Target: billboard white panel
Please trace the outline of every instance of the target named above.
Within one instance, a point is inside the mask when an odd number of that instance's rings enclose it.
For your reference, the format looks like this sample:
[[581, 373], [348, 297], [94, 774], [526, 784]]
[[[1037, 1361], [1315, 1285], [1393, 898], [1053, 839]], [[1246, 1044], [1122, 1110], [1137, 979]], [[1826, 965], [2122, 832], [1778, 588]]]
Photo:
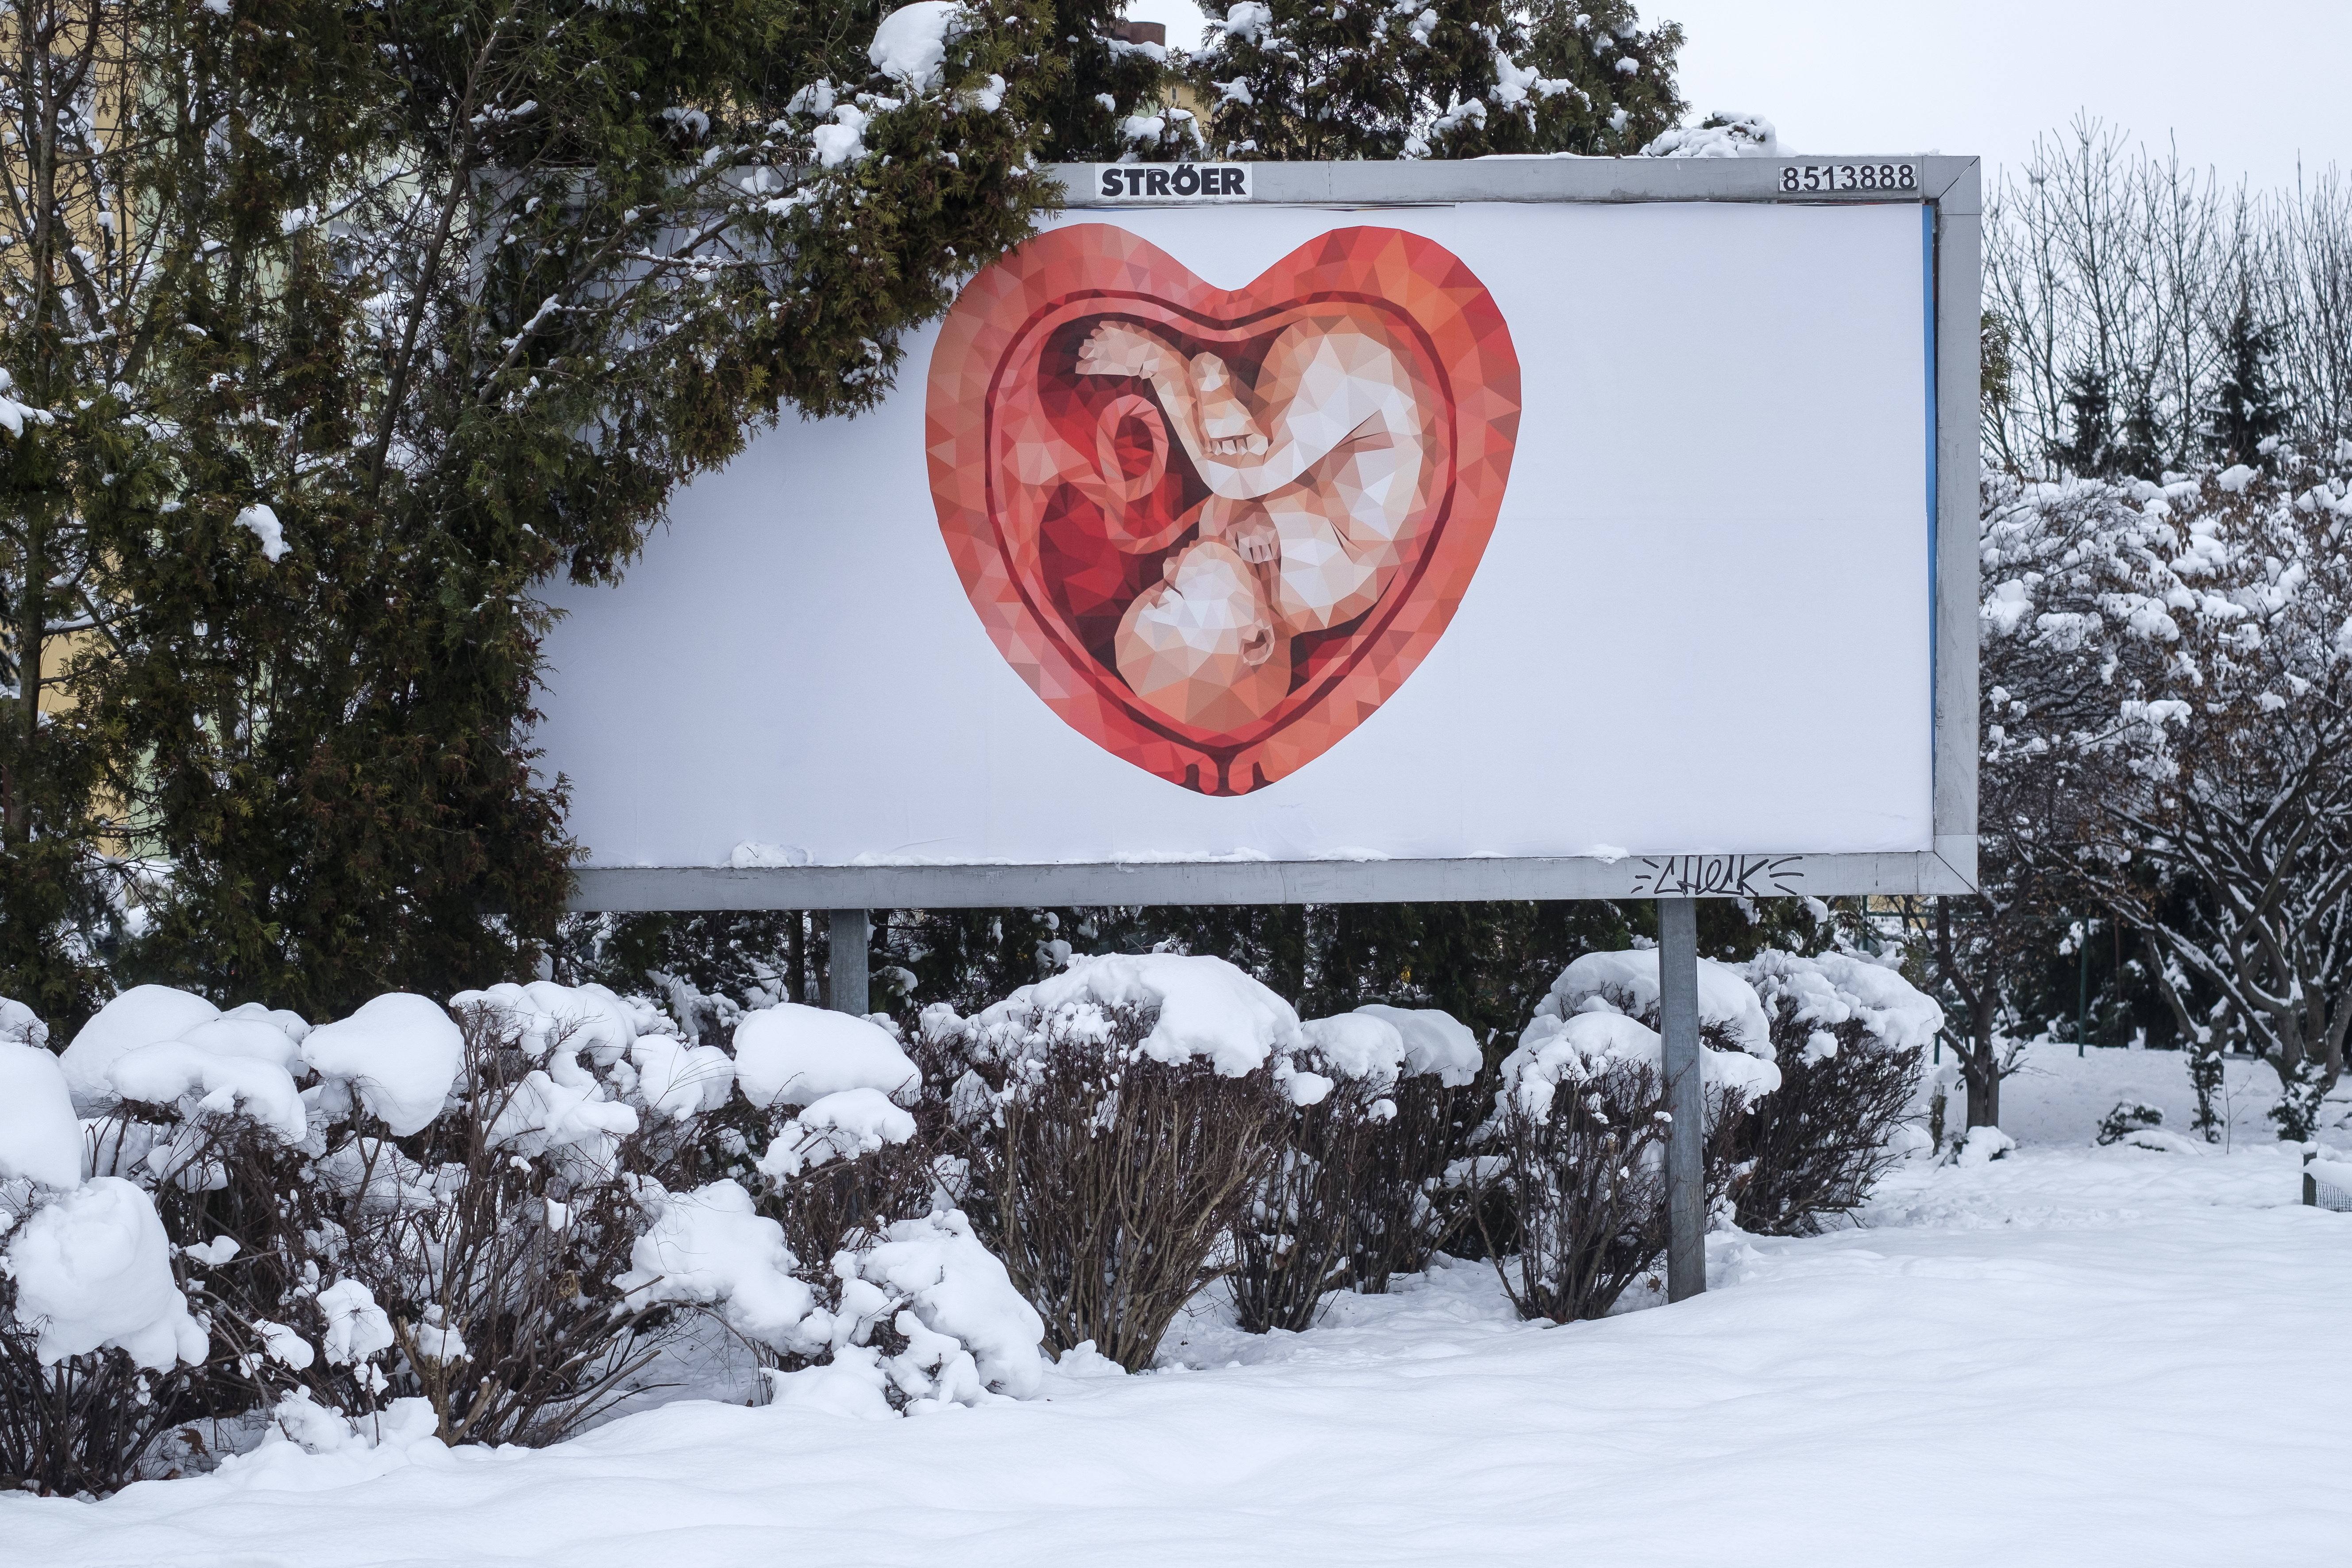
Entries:
[[[1933, 840], [1933, 232], [1922, 205], [1478, 203], [1350, 211], [1265, 205], [1070, 211], [1043, 237], [1056, 259], [974, 313], [912, 340], [898, 393], [858, 419], [788, 424], [686, 492], [619, 588], [558, 591], [543, 764], [572, 781], [572, 826], [595, 867], [1116, 862], [1927, 852]], [[1188, 272], [1204, 286], [1157, 313], [1135, 300]], [[1295, 470], [1254, 482], [1244, 470], [1290, 449]]]

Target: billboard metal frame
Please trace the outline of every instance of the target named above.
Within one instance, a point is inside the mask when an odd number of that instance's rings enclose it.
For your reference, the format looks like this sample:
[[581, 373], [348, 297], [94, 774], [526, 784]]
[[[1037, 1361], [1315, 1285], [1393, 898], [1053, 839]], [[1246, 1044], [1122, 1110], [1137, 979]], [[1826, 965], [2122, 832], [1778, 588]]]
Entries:
[[[1933, 376], [1933, 847], [1926, 851], [1855, 854], [1760, 853], [1534, 858], [1286, 860], [1229, 858], [1122, 862], [759, 867], [585, 867], [578, 871], [572, 909], [607, 911], [1341, 902], [1969, 893], [1976, 887], [1979, 431], [1981, 183], [1975, 157], [1813, 156], [1690, 160], [1545, 158], [1429, 162], [1251, 164], [1249, 205], [1353, 209], [1482, 203], [1893, 203], [1926, 206], [1932, 225]], [[1207, 204], [1097, 195], [1097, 165], [1054, 165], [1072, 211]], [[1804, 181], [1905, 165], [1914, 172], [1915, 188], [1801, 189]]]

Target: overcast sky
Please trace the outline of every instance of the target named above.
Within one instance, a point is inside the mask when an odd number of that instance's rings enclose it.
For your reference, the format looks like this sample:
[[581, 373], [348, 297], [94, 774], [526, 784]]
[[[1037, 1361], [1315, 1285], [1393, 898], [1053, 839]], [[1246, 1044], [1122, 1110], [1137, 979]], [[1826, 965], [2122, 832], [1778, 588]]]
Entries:
[[[2064, 127], [2080, 110], [2123, 126], [2158, 150], [2174, 135], [2184, 160], [2263, 184], [2292, 184], [2299, 154], [2305, 173], [2352, 163], [2352, 0], [1643, 0], [1644, 23], [1666, 16], [1685, 23], [1682, 91], [1699, 112], [1719, 108], [1760, 112], [1776, 123], [1787, 146], [1808, 153], [1936, 152], [1980, 154], [1996, 165], [2021, 163], [2038, 133]], [[1130, 0], [1129, 15], [1169, 23], [1171, 43], [1197, 41], [1201, 22], [1192, 0]]]

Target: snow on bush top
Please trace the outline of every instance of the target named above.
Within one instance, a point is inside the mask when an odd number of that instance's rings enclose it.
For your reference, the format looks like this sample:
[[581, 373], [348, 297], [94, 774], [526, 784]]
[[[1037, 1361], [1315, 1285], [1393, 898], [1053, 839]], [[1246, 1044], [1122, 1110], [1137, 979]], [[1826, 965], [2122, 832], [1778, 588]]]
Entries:
[[[1535, 1012], [1538, 1018], [1564, 1018], [1579, 1012], [1597, 998], [1636, 1017], [1654, 1019], [1660, 1005], [1657, 950], [1590, 952], [1572, 962], [1560, 974]], [[1702, 1026], [1717, 1026], [1745, 1051], [1769, 1061], [1773, 1055], [1769, 1021], [1753, 988], [1737, 967], [1701, 958], [1697, 963], [1699, 1011]]]
[[[263, 1057], [208, 1049], [191, 1039], [160, 1041], [124, 1053], [109, 1068], [109, 1081], [122, 1099], [154, 1105], [185, 1104], [192, 1113], [241, 1113], [268, 1128], [285, 1143], [301, 1142], [309, 1128], [307, 1110], [284, 1063]], [[291, 1049], [291, 1042], [268, 1025], [260, 1027], [275, 1035]], [[218, 1024], [200, 1026], [200, 1030], [220, 1028]]]
[[1818, 1025], [1815, 1039], [1807, 1046], [1808, 1060], [1834, 1053], [1836, 1042], [1826, 1031], [1858, 1019], [1872, 1042], [1885, 1048], [1900, 1049], [1927, 1046], [1945, 1025], [1938, 1004], [1916, 989], [1896, 970], [1858, 953], [1829, 952], [1811, 958], [1768, 949], [1746, 966], [1749, 982], [1768, 1008], [1789, 1007], [1796, 1022]]
[[[743, 1337], [789, 1355], [814, 1357], [831, 1352], [834, 1365], [806, 1368], [778, 1380], [778, 1405], [816, 1405], [847, 1414], [888, 1415], [884, 1388], [894, 1385], [911, 1402], [978, 1404], [994, 1391], [1021, 1397], [1035, 1391], [1042, 1376], [1043, 1321], [1013, 1287], [1003, 1265], [975, 1239], [961, 1213], [937, 1214], [890, 1224], [875, 1245], [831, 1259], [841, 1298], [830, 1310], [794, 1271], [799, 1267], [777, 1222], [759, 1215], [748, 1191], [726, 1179], [681, 1195], [656, 1194], [654, 1222], [632, 1247], [632, 1270], [614, 1281], [632, 1308], [660, 1300], [711, 1307]], [[887, 1320], [909, 1343], [887, 1360], [866, 1345], [875, 1324]]]
[[1484, 1059], [1474, 1032], [1441, 1009], [1412, 1009], [1373, 1004], [1357, 1008], [1358, 1014], [1382, 1019], [1398, 1028], [1407, 1050], [1403, 1070], [1405, 1076], [1435, 1073], [1446, 1087], [1461, 1087], [1473, 1082]]
[[735, 1080], [735, 1063], [724, 1051], [714, 1046], [691, 1046], [667, 1035], [640, 1035], [630, 1046], [630, 1058], [636, 1078], [635, 1088], [651, 1110], [676, 1120], [713, 1110], [725, 1105]]
[[[1547, 1113], [1559, 1086], [1576, 1084], [1618, 1062], [1662, 1068], [1662, 1041], [1660, 1036], [1632, 1017], [1602, 1007], [1562, 1017], [1538, 1015], [1523, 1034], [1519, 1047], [1503, 1062], [1497, 1104], [1512, 1094], [1531, 1116]], [[1771, 1062], [1746, 1053], [1700, 1047], [1703, 1084], [1732, 1089], [1750, 1103], [1780, 1087], [1780, 1070]]]
[[397, 1137], [420, 1131], [439, 1113], [464, 1065], [464, 1034], [437, 1003], [413, 994], [391, 993], [371, 999], [345, 1019], [312, 1029], [300, 1045], [300, 1058], [330, 1083], [349, 1086], [368, 1110], [382, 1119]]
[[292, 1076], [299, 1044], [311, 1027], [297, 1015], [249, 1004], [224, 1014], [202, 997], [164, 986], [141, 985], [113, 999], [79, 1031], [59, 1061], [77, 1107], [92, 1115], [125, 1100], [157, 1105], [179, 1105], [186, 1115], [245, 1115], [268, 1128], [284, 1142], [299, 1142], [306, 1135], [308, 1117]]
[[868, 58], [878, 73], [900, 82], [915, 92], [929, 91], [940, 84], [949, 43], [970, 30], [972, 18], [956, 0], [915, 0], [883, 17], [868, 50]]
[[1318, 1059], [1318, 1064], [1346, 1079], [1367, 1081], [1382, 1089], [1396, 1082], [1406, 1058], [1406, 1046], [1401, 1031], [1390, 1021], [1359, 1013], [1302, 1022], [1300, 1027], [1305, 1046]]
[[116, 1059], [133, 1049], [160, 1042], [178, 1039], [199, 1026], [219, 1019], [220, 1010], [200, 996], [167, 986], [144, 984], [133, 987], [110, 1000], [79, 1031], [60, 1057], [69, 1089], [85, 1110], [104, 1107], [116, 1098], [109, 1074]]
[[501, 1026], [517, 1032], [520, 1049], [541, 1061], [557, 1047], [574, 1054], [587, 1052], [599, 1066], [609, 1066], [628, 1050], [639, 1032], [629, 1007], [609, 989], [593, 983], [572, 987], [541, 980], [526, 985], [501, 984], [481, 990], [462, 992], [450, 999], [449, 1010], [461, 1015], [477, 1009], [491, 1012]]
[[171, 1270], [169, 1242], [152, 1203], [138, 1186], [118, 1177], [99, 1177], [35, 1210], [17, 1229], [6, 1250], [5, 1263], [17, 1288], [16, 1315], [20, 1321], [40, 1325], [36, 1355], [43, 1365], [109, 1346], [120, 1346], [138, 1365], [162, 1371], [178, 1360], [197, 1363], [206, 1356], [207, 1336], [191, 1317]]
[[779, 1131], [756, 1165], [763, 1174], [786, 1180], [839, 1159], [854, 1159], [890, 1144], [911, 1142], [918, 1131], [913, 1116], [877, 1089], [858, 1087], [823, 1096], [803, 1109]]
[[734, 1034], [735, 1070], [747, 1097], [756, 1106], [808, 1106], [826, 1096], [863, 1087], [902, 1100], [920, 1086], [920, 1072], [887, 1032], [867, 1019], [794, 1003], [784, 1003], [744, 1016]]
[[1287, 1054], [1304, 1043], [1299, 1023], [1291, 1005], [1223, 958], [1157, 953], [1073, 957], [1063, 973], [1020, 990], [982, 1012], [973, 1022], [981, 1043], [1001, 1054], [1018, 1054], [1019, 1046], [1049, 1016], [1082, 1027], [1101, 1026], [1106, 1009], [1131, 1007], [1152, 1013], [1155, 1022], [1141, 1045], [1144, 1055], [1171, 1065], [1196, 1058], [1209, 1061], [1221, 1075], [1237, 1078], [1266, 1064], [1270, 1055]]
[[811, 1285], [793, 1275], [797, 1264], [778, 1222], [757, 1214], [751, 1195], [732, 1180], [720, 1180], [687, 1194], [659, 1196], [653, 1223], [632, 1247], [632, 1270], [614, 1281], [633, 1310], [650, 1301], [671, 1301], [717, 1307], [727, 1323], [748, 1339], [786, 1353], [814, 1354], [825, 1348], [825, 1336], [805, 1326], [817, 1303]]
[[[1034, 1394], [1042, 1380], [1044, 1324], [1034, 1308], [1013, 1288], [1004, 1265], [978, 1240], [962, 1213], [952, 1211], [892, 1223], [881, 1242], [856, 1257], [859, 1276], [908, 1300], [906, 1311], [932, 1332], [960, 1340], [975, 1361], [979, 1382], [987, 1388], [1020, 1399]], [[906, 1312], [897, 1324], [906, 1333]]]
[[10, 1042], [45, 1047], [48, 1037], [48, 1027], [26, 1005], [11, 998], [0, 997], [0, 1041]]
[[82, 1168], [81, 1135], [59, 1059], [39, 1046], [0, 1040], [0, 1180], [17, 1178], [43, 1186], [65, 1189], [79, 1185]]

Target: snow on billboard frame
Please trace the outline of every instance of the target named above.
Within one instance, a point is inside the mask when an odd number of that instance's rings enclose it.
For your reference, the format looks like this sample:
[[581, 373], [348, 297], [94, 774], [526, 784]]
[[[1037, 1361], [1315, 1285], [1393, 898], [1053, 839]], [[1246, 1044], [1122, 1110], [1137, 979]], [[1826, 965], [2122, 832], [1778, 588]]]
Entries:
[[[1191, 205], [1316, 207], [1362, 210], [1505, 203], [1629, 204], [1904, 205], [1923, 207], [1927, 255], [1927, 451], [1931, 762], [1928, 848], [1815, 853], [1799, 847], [1667, 853], [1413, 858], [1344, 854], [1299, 859], [1221, 853], [1077, 860], [754, 865], [584, 865], [571, 906], [587, 911], [1013, 906], [1064, 903], [1180, 904], [1969, 893], [1976, 882], [1977, 633], [1980, 240], [1980, 165], [1976, 158], [1925, 155], [1906, 158], [1548, 159], [1250, 165], [1244, 195], [1221, 178], [1213, 195], [1101, 195], [1102, 165], [1055, 165], [1073, 213]], [[1674, 637], [1675, 620], [1658, 620], [1658, 637]]]

